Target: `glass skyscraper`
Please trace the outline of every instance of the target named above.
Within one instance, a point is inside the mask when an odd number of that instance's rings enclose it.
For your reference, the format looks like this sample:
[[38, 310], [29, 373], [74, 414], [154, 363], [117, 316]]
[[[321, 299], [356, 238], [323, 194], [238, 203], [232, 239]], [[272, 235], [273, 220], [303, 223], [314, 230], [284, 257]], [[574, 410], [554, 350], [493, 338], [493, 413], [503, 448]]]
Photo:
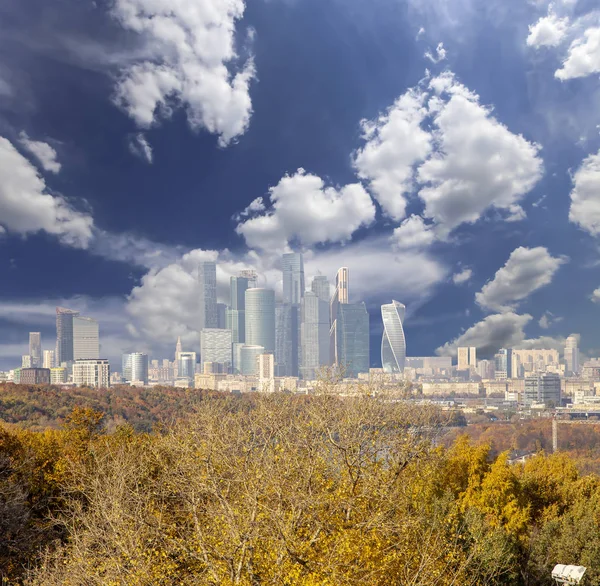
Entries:
[[275, 349], [275, 294], [273, 290], [260, 288], [246, 289], [245, 296], [245, 330], [246, 344], [253, 346], [263, 346], [265, 353], [274, 353]]
[[91, 318], [80, 316], [73, 316], [73, 354], [74, 360], [87, 359], [99, 359], [99, 326], [97, 321]]
[[339, 304], [337, 311], [337, 364], [343, 371], [346, 377], [356, 378], [358, 374], [368, 372], [370, 367], [369, 324], [369, 315], [364, 302]]
[[340, 342], [338, 338], [338, 314], [340, 305], [349, 303], [349, 271], [347, 267], [343, 267], [338, 270], [336, 277], [336, 287], [333, 295], [330, 301], [330, 358], [331, 364], [340, 364], [340, 358], [338, 354], [338, 350], [340, 346]]
[[313, 293], [315, 293], [320, 300], [325, 301], [329, 305], [331, 297], [330, 289], [330, 285], [329, 281], [326, 276], [315, 276], [312, 282], [311, 288]]
[[31, 358], [31, 367], [41, 367], [42, 365], [41, 337], [41, 332], [29, 332], [29, 354]]
[[225, 372], [228, 372], [232, 365], [232, 334], [231, 330], [223, 329], [206, 328], [201, 331], [201, 352], [202, 362], [212, 362], [224, 365]]
[[218, 320], [217, 307], [217, 295], [216, 290], [217, 286], [216, 275], [216, 263], [211, 261], [207, 261], [198, 263], [197, 272], [197, 277], [199, 285], [199, 293], [200, 297], [199, 302], [200, 309], [199, 324], [199, 329], [210, 328], [216, 328]]
[[301, 351], [302, 361], [300, 369], [301, 377], [307, 380], [314, 380], [320, 368], [329, 364], [329, 301], [321, 299], [316, 292], [305, 292], [301, 310]]
[[79, 312], [60, 307], [56, 307], [56, 325], [57, 337], [55, 355], [56, 366], [60, 366], [64, 362], [68, 363], [73, 361], [73, 318], [79, 315]]
[[406, 354], [406, 342], [403, 327], [403, 323], [405, 315], [405, 307], [403, 304], [393, 300], [391, 304], [385, 304], [381, 306], [381, 311], [384, 329], [382, 337], [381, 354], [382, 367], [386, 373], [401, 373], [404, 371]]
[[255, 280], [248, 277], [239, 276], [230, 278], [230, 289], [231, 305], [227, 312], [227, 320], [226, 327], [232, 331], [232, 343], [245, 343], [245, 291], [254, 284]]
[[282, 260], [283, 282], [283, 303], [300, 304], [305, 290], [305, 280], [303, 258], [302, 253], [288, 253], [283, 255]]
[[122, 355], [122, 379], [127, 382], [141, 382], [146, 386], [148, 383], [148, 355], [141, 353], [131, 353]]

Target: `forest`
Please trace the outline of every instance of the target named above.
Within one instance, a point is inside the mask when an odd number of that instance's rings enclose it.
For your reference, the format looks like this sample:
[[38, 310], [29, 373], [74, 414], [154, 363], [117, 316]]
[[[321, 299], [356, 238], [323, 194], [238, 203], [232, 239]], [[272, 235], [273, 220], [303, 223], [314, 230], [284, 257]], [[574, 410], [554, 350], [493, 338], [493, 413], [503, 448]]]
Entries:
[[0, 575], [4, 584], [36, 586], [81, 585], [298, 585], [303, 586], [372, 585], [551, 585], [550, 571], [556, 563], [585, 565], [587, 584], [600, 584], [600, 477], [582, 469], [568, 453], [547, 454], [543, 450], [522, 464], [509, 464], [507, 453], [458, 432], [448, 440], [448, 414], [431, 407], [379, 397], [257, 395], [237, 397], [205, 392], [192, 401], [181, 397], [166, 400], [166, 405], [189, 405], [188, 414], [157, 422], [151, 430], [116, 421], [118, 409], [109, 415], [94, 406], [76, 404], [60, 423], [39, 430], [32, 426], [0, 423]]

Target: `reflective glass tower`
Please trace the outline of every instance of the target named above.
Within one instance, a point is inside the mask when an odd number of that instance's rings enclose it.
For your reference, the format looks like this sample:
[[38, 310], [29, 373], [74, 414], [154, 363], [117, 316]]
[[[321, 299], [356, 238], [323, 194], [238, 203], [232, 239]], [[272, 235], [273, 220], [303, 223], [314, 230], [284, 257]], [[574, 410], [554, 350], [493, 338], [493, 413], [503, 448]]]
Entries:
[[230, 278], [230, 307], [227, 311], [226, 327], [232, 331], [232, 343], [245, 343], [245, 293], [247, 289], [253, 287], [254, 281], [247, 277], [240, 276]]
[[63, 362], [71, 362], [74, 360], [73, 355], [73, 318], [79, 315], [79, 312], [60, 307], [56, 307], [56, 326], [57, 336], [55, 356], [56, 365], [60, 367]]
[[283, 281], [283, 303], [300, 304], [305, 290], [305, 282], [303, 258], [302, 253], [288, 253], [283, 255], [282, 259]]
[[338, 354], [338, 349], [340, 345], [338, 327], [338, 315], [340, 306], [349, 302], [349, 271], [347, 267], [343, 267], [338, 270], [336, 277], [336, 287], [333, 295], [330, 301], [330, 360], [332, 364], [340, 364], [340, 358]]
[[41, 332], [29, 332], [29, 354], [31, 357], [31, 367], [41, 367], [42, 365], [41, 337]]
[[323, 300], [314, 292], [306, 292], [302, 303], [301, 320], [301, 338], [302, 360], [300, 371], [302, 378], [309, 380], [314, 380], [320, 368], [329, 364], [329, 306], [327, 300]]
[[89, 317], [75, 316], [72, 321], [73, 331], [73, 354], [74, 360], [87, 359], [99, 359], [99, 326], [97, 321]]
[[246, 344], [253, 346], [262, 346], [266, 353], [275, 353], [275, 294], [273, 290], [260, 288], [252, 288], [245, 291], [245, 330]]
[[405, 313], [405, 307], [403, 304], [393, 300], [391, 304], [385, 304], [381, 306], [381, 311], [384, 329], [383, 332], [381, 348], [381, 355], [382, 367], [386, 373], [402, 373], [405, 365], [406, 351], [406, 342], [403, 328], [403, 324]]
[[369, 372], [370, 362], [369, 333], [369, 316], [364, 302], [352, 304], [348, 303], [340, 304], [337, 310], [337, 357], [336, 364], [342, 369], [346, 377], [356, 378], [359, 373]]
[[216, 328], [218, 320], [217, 307], [217, 296], [216, 289], [217, 285], [216, 276], [216, 263], [211, 261], [207, 261], [198, 263], [197, 276], [199, 285], [200, 301], [200, 312], [199, 329], [208, 328]]

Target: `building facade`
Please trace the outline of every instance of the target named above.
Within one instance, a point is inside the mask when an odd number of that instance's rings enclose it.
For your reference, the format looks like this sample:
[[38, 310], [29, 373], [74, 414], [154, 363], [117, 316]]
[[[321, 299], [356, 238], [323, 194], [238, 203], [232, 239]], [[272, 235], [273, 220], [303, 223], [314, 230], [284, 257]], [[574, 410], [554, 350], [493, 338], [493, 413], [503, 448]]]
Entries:
[[564, 352], [564, 357], [566, 365], [566, 371], [567, 375], [574, 375], [579, 373], [579, 360], [578, 337], [574, 335], [570, 335], [566, 340]]
[[403, 304], [393, 300], [391, 304], [385, 304], [381, 306], [381, 310], [383, 325], [383, 330], [381, 348], [381, 355], [382, 367], [385, 373], [391, 374], [402, 373], [405, 367], [406, 349], [406, 342], [403, 327], [403, 323], [405, 315], [405, 307]]
[[349, 378], [356, 378], [360, 372], [369, 372], [370, 362], [369, 325], [369, 315], [364, 302], [339, 304], [337, 312], [337, 347], [336, 352], [337, 360], [336, 364], [345, 374]]
[[110, 385], [110, 366], [107, 359], [80, 359], [73, 362], [73, 384], [80, 386], [86, 386], [94, 388], [108, 388]]
[[260, 288], [246, 289], [245, 296], [245, 328], [246, 344], [250, 346], [262, 346], [267, 353], [275, 353], [275, 294], [273, 290]]
[[459, 347], [457, 352], [458, 356], [458, 370], [466, 370], [475, 369], [477, 365], [476, 347]]
[[254, 376], [258, 375], [259, 367], [259, 356], [265, 353], [265, 349], [263, 346], [253, 345], [245, 345], [241, 347], [241, 366], [240, 370], [242, 375], [249, 376]]
[[561, 403], [561, 380], [559, 375], [552, 373], [546, 373], [542, 374], [532, 375], [525, 378], [524, 400], [525, 404], [542, 403], [547, 407], [558, 407]]
[[282, 260], [283, 284], [283, 302], [298, 305], [300, 304], [305, 291], [305, 279], [303, 257], [301, 253], [288, 253], [283, 255]]
[[314, 276], [311, 287], [312, 292], [316, 294], [319, 299], [329, 304], [331, 298], [330, 285], [329, 281], [326, 276]]
[[34, 367], [29, 368], [21, 368], [20, 384], [27, 384], [36, 385], [51, 384], [51, 374], [50, 369]]
[[232, 366], [232, 331], [228, 329], [212, 328], [206, 328], [201, 331], [201, 355], [203, 363], [210, 362], [223, 364], [224, 368], [224, 372], [229, 372]]
[[42, 367], [42, 360], [41, 337], [41, 332], [29, 332], [29, 354], [31, 357], [31, 367]]
[[58, 367], [65, 363], [69, 363], [73, 361], [73, 318], [79, 315], [79, 312], [60, 307], [56, 307], [56, 325], [57, 337], [55, 353], [55, 362]]
[[500, 349], [498, 353], [494, 356], [495, 362], [495, 378], [501, 380], [509, 379], [512, 378], [512, 349]]
[[330, 301], [330, 363], [335, 365], [340, 363], [340, 358], [338, 355], [338, 350], [340, 347], [340, 342], [338, 338], [338, 315], [340, 305], [349, 304], [349, 271], [347, 267], [342, 267], [337, 271], [335, 289]]
[[43, 368], [51, 368], [55, 367], [55, 351], [51, 350], [44, 350], [43, 353]]
[[147, 386], [149, 378], [149, 366], [148, 355], [143, 353], [129, 353], [122, 356], [122, 378], [125, 382], [134, 383], [132, 382], [141, 383]]
[[73, 316], [73, 356], [74, 360], [89, 359], [98, 359], [100, 354], [99, 341], [99, 326], [97, 321], [89, 317], [77, 316]]
[[218, 323], [217, 304], [217, 291], [216, 268], [216, 263], [212, 261], [206, 261], [198, 263], [197, 272], [197, 278], [199, 286], [199, 330], [206, 328], [216, 328]]
[[178, 353], [177, 368], [177, 379], [187, 379], [190, 381], [194, 380], [197, 358], [197, 352], [185, 352], [183, 351]]
[[[301, 353], [302, 361], [300, 371], [301, 377], [306, 380], [314, 380], [317, 376], [319, 369], [330, 364], [329, 352], [330, 348], [329, 337], [330, 330], [329, 317], [329, 302], [312, 291], [305, 294], [301, 308]], [[330, 287], [327, 282], [327, 289]]]

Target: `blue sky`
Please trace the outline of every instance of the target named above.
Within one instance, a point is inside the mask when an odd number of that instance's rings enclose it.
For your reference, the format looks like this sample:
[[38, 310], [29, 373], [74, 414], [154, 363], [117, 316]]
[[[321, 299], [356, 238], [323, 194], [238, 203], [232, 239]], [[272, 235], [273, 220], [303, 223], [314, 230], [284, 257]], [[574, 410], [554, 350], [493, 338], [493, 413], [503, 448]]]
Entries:
[[372, 317], [372, 365], [378, 363], [381, 328], [378, 305], [394, 298], [406, 304], [408, 355], [453, 353], [458, 344], [478, 345], [486, 355], [503, 345], [561, 347], [567, 334], [580, 333], [582, 348], [591, 355], [600, 354], [597, 320], [600, 315], [600, 13], [594, 1], [448, 0], [155, 0], [81, 1], [3, 0], [0, 13], [0, 368], [14, 367], [27, 349], [27, 332], [41, 330], [44, 348], [53, 348], [55, 305], [73, 307], [101, 321], [102, 353], [115, 361], [122, 351], [145, 350], [160, 358], [171, 353], [178, 334], [189, 348], [196, 347], [197, 287], [192, 274], [199, 259], [218, 259], [220, 298], [227, 303], [227, 279], [242, 268], [257, 268], [265, 285], [280, 289], [279, 258], [287, 250], [304, 250], [308, 277], [323, 273], [333, 279], [338, 266], [350, 267], [352, 300], [366, 300]]

